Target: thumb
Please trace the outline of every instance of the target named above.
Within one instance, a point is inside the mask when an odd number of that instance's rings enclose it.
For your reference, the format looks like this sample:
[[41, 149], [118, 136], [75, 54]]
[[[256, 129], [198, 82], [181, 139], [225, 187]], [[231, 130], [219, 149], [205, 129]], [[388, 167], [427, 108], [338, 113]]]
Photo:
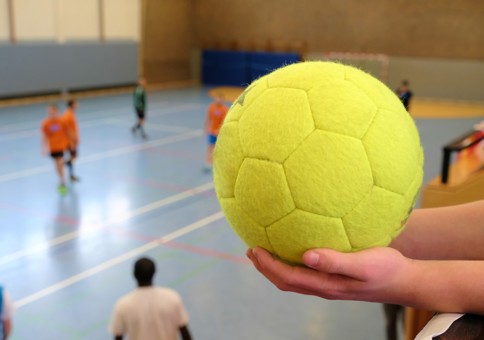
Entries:
[[329, 249], [313, 249], [304, 253], [303, 257], [303, 261], [305, 265], [316, 270], [330, 274], [342, 275], [359, 280], [366, 280], [366, 275], [369, 263], [366, 256], [358, 252], [354, 253], [344, 253]]

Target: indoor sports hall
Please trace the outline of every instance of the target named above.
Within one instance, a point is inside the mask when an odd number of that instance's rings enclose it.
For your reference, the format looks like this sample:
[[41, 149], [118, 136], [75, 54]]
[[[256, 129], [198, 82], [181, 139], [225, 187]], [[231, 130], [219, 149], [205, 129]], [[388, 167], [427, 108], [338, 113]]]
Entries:
[[[10, 297], [13, 309], [9, 339], [20, 340], [114, 339], [109, 327], [116, 301], [137, 288], [132, 265], [141, 257], [150, 257], [157, 265], [153, 284], [174, 289], [180, 296], [190, 319], [187, 324], [193, 339], [388, 340], [383, 304], [355, 301], [334, 301], [279, 290], [257, 271], [245, 254], [247, 247], [232, 230], [222, 211], [215, 192], [211, 163], [207, 161], [207, 108], [220, 95], [229, 107], [252, 81], [282, 66], [305, 61], [330, 61], [351, 65], [366, 71], [395, 91], [406, 80], [411, 91], [409, 111], [418, 129], [425, 157], [423, 184], [416, 204], [418, 208], [439, 207], [484, 200], [484, 3], [468, 0], [454, 2], [430, 1], [420, 2], [375, 0], [271, 1], [231, 0], [0, 0], [0, 286]], [[71, 179], [65, 166], [65, 188], [61, 190], [53, 159], [44, 148], [42, 125], [54, 103], [62, 115], [69, 100], [77, 102], [78, 148]], [[398, 318], [397, 331], [399, 339], [413, 339], [435, 312], [409, 308]], [[145, 102], [143, 130], [138, 131], [136, 93], [144, 80]], [[484, 320], [478, 318], [472, 322], [482, 325]]]

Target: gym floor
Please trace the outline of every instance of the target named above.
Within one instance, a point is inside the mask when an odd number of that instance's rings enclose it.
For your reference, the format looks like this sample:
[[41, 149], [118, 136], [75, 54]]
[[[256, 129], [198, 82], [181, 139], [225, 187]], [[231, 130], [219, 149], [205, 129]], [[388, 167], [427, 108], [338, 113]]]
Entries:
[[[157, 261], [156, 284], [171, 287], [180, 293], [190, 316], [189, 327], [195, 339], [375, 339], [384, 339], [384, 320], [380, 304], [327, 301], [312, 297], [280, 292], [271, 285], [249, 264], [244, 255], [246, 247], [234, 234], [223, 217], [214, 193], [211, 174], [202, 172], [207, 144], [202, 129], [209, 98], [204, 88], [152, 92], [148, 94], [147, 141], [131, 134], [130, 128], [135, 120], [130, 95], [119, 95], [80, 100], [77, 114], [80, 127], [80, 155], [75, 169], [82, 182], [69, 185], [69, 193], [64, 197], [59, 196], [53, 162], [41, 154], [39, 126], [46, 113], [46, 104], [0, 108], [0, 212], [2, 236], [0, 240], [0, 281], [13, 297], [16, 307], [12, 339], [106, 339], [111, 337], [107, 329], [113, 306], [118, 298], [135, 288], [131, 267], [138, 257], [149, 256]], [[425, 182], [436, 176], [440, 168], [440, 149], [443, 144], [470, 129], [480, 117], [461, 119], [417, 119], [426, 157]]]

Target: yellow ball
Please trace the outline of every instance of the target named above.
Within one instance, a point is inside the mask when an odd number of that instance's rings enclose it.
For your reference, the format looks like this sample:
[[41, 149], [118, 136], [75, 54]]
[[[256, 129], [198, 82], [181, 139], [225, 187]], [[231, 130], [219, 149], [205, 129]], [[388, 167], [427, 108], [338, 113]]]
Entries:
[[214, 178], [216, 193], [227, 219], [235, 231], [250, 247], [261, 246], [284, 260], [301, 264], [302, 253], [311, 248], [331, 248], [346, 252], [377, 246], [386, 246], [401, 232], [414, 205], [423, 178], [423, 153], [415, 124], [395, 94], [377, 79], [356, 68], [329, 62], [304, 62], [281, 68], [253, 82], [233, 104], [222, 127], [214, 153]]

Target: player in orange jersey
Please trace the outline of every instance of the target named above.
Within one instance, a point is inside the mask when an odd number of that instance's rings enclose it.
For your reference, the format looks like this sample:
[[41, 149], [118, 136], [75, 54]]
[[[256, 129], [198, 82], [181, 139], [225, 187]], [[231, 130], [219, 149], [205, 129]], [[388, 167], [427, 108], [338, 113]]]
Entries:
[[70, 154], [70, 158], [65, 162], [69, 170], [70, 180], [74, 182], [79, 181], [78, 177], [74, 175], [73, 164], [77, 156], [78, 145], [79, 141], [79, 137], [78, 126], [75, 112], [78, 107], [78, 104], [76, 100], [69, 100], [67, 103], [67, 108], [64, 113], [62, 117], [72, 137], [72, 143], [69, 145], [68, 150]]
[[60, 179], [59, 192], [63, 195], [67, 194], [67, 189], [65, 185], [63, 157], [64, 151], [74, 142], [70, 132], [62, 118], [58, 116], [58, 109], [56, 105], [50, 105], [48, 108], [48, 117], [43, 121], [41, 126], [42, 138], [42, 151], [44, 155], [50, 154], [50, 156], [54, 159], [57, 173]]
[[209, 105], [207, 113], [207, 117], [205, 126], [205, 130], [208, 136], [209, 145], [206, 158], [206, 165], [205, 169], [209, 171], [212, 167], [213, 156], [213, 152], [217, 139], [219, 132], [228, 110], [228, 107], [224, 104], [222, 95], [218, 94], [215, 99], [214, 102]]

